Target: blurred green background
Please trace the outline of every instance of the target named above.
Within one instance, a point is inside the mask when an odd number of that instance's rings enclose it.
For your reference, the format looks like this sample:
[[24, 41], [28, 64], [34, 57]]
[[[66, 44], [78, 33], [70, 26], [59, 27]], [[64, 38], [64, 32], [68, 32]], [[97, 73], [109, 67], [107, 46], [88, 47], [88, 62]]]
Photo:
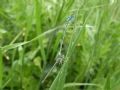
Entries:
[[[120, 90], [120, 0], [0, 0], [0, 90]], [[63, 40], [63, 44], [61, 50], [61, 55], [64, 55], [64, 63], [54, 65], [56, 56], [59, 52], [61, 40], [64, 36], [65, 34], [65, 39]], [[74, 18], [68, 23], [67, 18], [72, 16]], [[66, 33], [64, 34], [64, 30]]]

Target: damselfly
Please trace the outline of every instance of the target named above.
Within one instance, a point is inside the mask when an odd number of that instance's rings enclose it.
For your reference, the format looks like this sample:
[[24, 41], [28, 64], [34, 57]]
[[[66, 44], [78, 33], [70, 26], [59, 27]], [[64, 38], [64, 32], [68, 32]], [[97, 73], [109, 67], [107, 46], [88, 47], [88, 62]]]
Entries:
[[69, 22], [70, 24], [73, 20], [73, 16], [69, 16], [66, 21], [64, 29], [62, 38], [60, 42], [60, 46], [57, 54], [55, 58], [55, 62], [51, 69], [50, 70], [42, 81], [43, 84], [44, 82], [50, 74], [54, 68], [58, 63], [61, 64], [65, 63], [64, 62], [64, 55], [62, 53], [62, 48], [64, 40], [66, 33]]

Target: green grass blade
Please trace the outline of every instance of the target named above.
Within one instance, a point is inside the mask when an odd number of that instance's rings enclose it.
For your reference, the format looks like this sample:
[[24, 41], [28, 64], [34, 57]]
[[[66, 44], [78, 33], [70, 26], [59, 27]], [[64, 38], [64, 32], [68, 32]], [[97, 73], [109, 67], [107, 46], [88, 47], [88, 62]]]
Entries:
[[61, 28], [59, 27], [56, 28], [52, 29], [51, 29], [39, 35], [32, 39], [28, 41], [16, 43], [12, 44], [14, 43], [10, 43], [9, 45], [4, 45], [6, 46], [0, 47], [0, 50], [1, 48], [4, 52], [4, 50], [7, 51], [10, 49], [13, 49], [23, 45], [25, 45], [35, 41], [40, 40], [38, 39], [44, 36], [46, 36], [54, 32], [55, 30], [56, 32], [58, 28]]
[[[39, 36], [42, 32], [42, 16], [41, 18], [42, 10], [42, 0], [35, 0], [35, 6], [36, 4], [35, 13], [36, 27], [37, 36], [38, 34]], [[43, 37], [39, 38], [38, 42], [40, 47], [42, 48], [40, 48], [42, 57], [44, 61], [44, 65], [46, 62], [46, 57], [44, 48], [43, 43], [43, 38], [41, 38]]]
[[3, 65], [2, 54], [2, 50], [0, 48], [0, 90], [2, 89], [2, 85], [3, 79], [2, 81], [3, 77]]
[[49, 90], [63, 90], [66, 76], [67, 75], [67, 71], [69, 67], [69, 65], [70, 59], [69, 59], [71, 56], [74, 49], [75, 45], [76, 44], [81, 32], [81, 30], [78, 30], [74, 33], [73, 33], [70, 43], [68, 47], [67, 53], [65, 59], [65, 61], [57, 76], [53, 82]]
[[70, 87], [83, 86], [90, 86], [94, 87], [103, 88], [101, 86], [93, 83], [68, 83], [64, 85], [64, 88]]

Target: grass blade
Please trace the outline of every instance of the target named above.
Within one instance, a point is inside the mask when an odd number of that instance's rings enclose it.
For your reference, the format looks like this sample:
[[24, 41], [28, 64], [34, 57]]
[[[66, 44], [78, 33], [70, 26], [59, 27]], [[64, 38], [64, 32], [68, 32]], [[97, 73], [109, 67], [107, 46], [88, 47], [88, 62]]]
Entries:
[[[42, 32], [42, 16], [41, 18], [42, 10], [41, 12], [42, 8], [42, 0], [35, 0], [36, 9], [35, 10], [35, 15], [36, 23], [36, 27], [37, 35], [41, 34]], [[40, 47], [42, 48], [40, 48], [42, 57], [44, 61], [44, 65], [46, 62], [46, 57], [43, 45], [43, 38], [41, 38], [43, 37], [39, 38], [38, 42]]]
[[81, 30], [77, 30], [72, 36], [70, 43], [68, 47], [67, 53], [65, 59], [65, 61], [57, 76], [53, 82], [49, 90], [63, 90], [66, 76], [67, 74], [67, 70], [69, 66], [70, 59], [69, 59], [71, 56], [74, 49], [75, 45], [76, 44], [81, 32]]
[[2, 89], [2, 85], [3, 73], [3, 65], [2, 54], [2, 50], [0, 48], [0, 89]]

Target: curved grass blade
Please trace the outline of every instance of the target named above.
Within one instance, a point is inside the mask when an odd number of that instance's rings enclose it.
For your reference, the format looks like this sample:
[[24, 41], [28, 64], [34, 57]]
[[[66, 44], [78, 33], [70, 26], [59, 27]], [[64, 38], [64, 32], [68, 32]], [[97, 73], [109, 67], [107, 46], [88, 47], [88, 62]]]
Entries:
[[57, 27], [53, 29], [47, 31], [37, 36], [31, 40], [23, 42], [17, 43], [13, 43], [15, 44], [11, 43], [8, 45], [4, 45], [6, 46], [0, 47], [0, 50], [1, 48], [4, 52], [4, 50], [7, 51], [7, 50], [16, 48], [20, 46], [25, 45], [34, 41], [36, 41], [40, 38], [47, 35], [52, 33], [57, 30], [57, 29], [61, 27], [62, 26]]

